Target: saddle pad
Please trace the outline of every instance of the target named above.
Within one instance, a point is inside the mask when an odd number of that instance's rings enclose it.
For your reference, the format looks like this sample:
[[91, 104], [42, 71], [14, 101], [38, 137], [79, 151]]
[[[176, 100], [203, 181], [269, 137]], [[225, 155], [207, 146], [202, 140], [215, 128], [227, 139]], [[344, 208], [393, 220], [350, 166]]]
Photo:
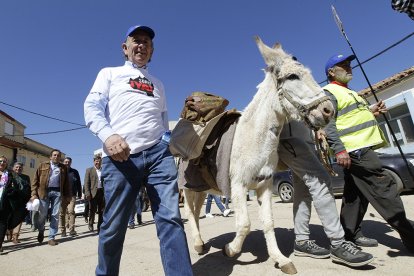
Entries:
[[182, 160], [189, 160], [194, 159], [200, 156], [203, 148], [210, 134], [214, 127], [218, 122], [228, 111], [225, 111], [216, 116], [209, 121], [204, 124], [206, 125], [195, 124], [191, 121], [184, 119], [179, 120], [177, 124], [171, 133], [171, 136], [169, 148], [173, 156], [182, 158]]

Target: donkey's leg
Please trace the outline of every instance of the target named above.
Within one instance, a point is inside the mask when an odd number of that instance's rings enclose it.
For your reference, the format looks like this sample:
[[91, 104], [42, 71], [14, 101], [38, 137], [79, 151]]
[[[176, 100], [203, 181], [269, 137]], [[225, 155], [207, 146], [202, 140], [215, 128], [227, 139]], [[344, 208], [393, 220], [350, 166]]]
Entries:
[[263, 230], [268, 250], [269, 257], [271, 257], [284, 273], [293, 274], [298, 273], [294, 265], [291, 260], [283, 255], [279, 250], [275, 236], [273, 216], [272, 207], [272, 195], [271, 188], [272, 180], [270, 179], [265, 181], [265, 183], [260, 183], [256, 191], [259, 205], [260, 205], [259, 216], [263, 224]]
[[195, 194], [194, 207], [194, 215], [196, 219], [196, 226], [198, 230], [198, 235], [199, 235], [195, 242], [194, 247], [197, 253], [202, 254], [206, 252], [206, 248], [204, 242], [201, 237], [201, 232], [199, 223], [200, 213], [204, 203], [204, 201], [206, 197], [206, 193], [202, 192], [196, 192]]
[[233, 184], [232, 182], [231, 187], [231, 197], [235, 215], [236, 232], [236, 236], [233, 241], [225, 245], [223, 249], [223, 254], [229, 257], [233, 257], [237, 254], [241, 252], [242, 246], [246, 237], [250, 232], [251, 223], [248, 215], [246, 194], [248, 190], [246, 186], [242, 185], [239, 183]]
[[194, 248], [197, 253], [202, 254], [205, 250], [203, 241], [201, 237], [199, 226], [199, 216], [202, 205], [206, 194], [202, 192], [200, 193], [192, 191], [188, 189], [184, 189], [184, 195], [185, 199], [184, 203], [185, 211], [191, 230], [193, 243], [194, 243]]

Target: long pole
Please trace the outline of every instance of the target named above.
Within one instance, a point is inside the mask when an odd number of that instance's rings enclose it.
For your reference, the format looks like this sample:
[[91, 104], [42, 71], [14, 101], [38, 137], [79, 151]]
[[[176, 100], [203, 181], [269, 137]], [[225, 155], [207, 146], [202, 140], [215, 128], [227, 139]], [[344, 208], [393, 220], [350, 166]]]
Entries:
[[[355, 57], [358, 64], [362, 72], [364, 77], [368, 84], [372, 94], [377, 102], [379, 102], [379, 100], [362, 66], [356, 53], [353, 48], [353, 47], [348, 38], [344, 29], [342, 22], [339, 17], [334, 6], [333, 5], [331, 6], [333, 15], [336, 23], [339, 29], [346, 41]], [[390, 124], [389, 121], [385, 115], [386, 114], [382, 114], [385, 121], [389, 129], [395, 143], [396, 144], [401, 156], [403, 159], [407, 167], [409, 173], [414, 180], [414, 177], [410, 169], [409, 164], [402, 150], [400, 145]]]

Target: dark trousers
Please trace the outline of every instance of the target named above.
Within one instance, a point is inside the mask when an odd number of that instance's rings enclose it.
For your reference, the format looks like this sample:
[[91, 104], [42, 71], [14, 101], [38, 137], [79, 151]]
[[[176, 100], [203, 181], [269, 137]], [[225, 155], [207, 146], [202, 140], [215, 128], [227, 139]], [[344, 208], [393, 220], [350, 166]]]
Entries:
[[1, 248], [4, 241], [5, 236], [8, 229], [8, 223], [10, 216], [10, 211], [8, 210], [0, 210], [0, 248]]
[[104, 193], [103, 188], [98, 188], [95, 197], [90, 200], [89, 205], [90, 203], [89, 222], [89, 226], [93, 226], [95, 219], [95, 215], [97, 212], [98, 216], [98, 221], [97, 226], [98, 232], [100, 231], [100, 227], [102, 223], [103, 219], [103, 211], [105, 206], [104, 197]]
[[348, 240], [353, 240], [361, 236], [361, 223], [366, 212], [369, 202], [373, 206], [378, 213], [399, 233], [402, 240], [405, 245], [414, 245], [414, 226], [407, 220], [402, 200], [397, 191], [397, 186], [391, 177], [384, 173], [381, 163], [376, 153], [367, 147], [358, 154], [354, 153], [349, 153], [352, 161], [350, 169], [344, 169], [345, 177], [345, 183], [341, 211], [341, 222], [345, 232], [345, 238]]
[[90, 214], [90, 208], [89, 201], [87, 200], [85, 200], [84, 205], [85, 206], [84, 213], [84, 218], [87, 219], [89, 218]]

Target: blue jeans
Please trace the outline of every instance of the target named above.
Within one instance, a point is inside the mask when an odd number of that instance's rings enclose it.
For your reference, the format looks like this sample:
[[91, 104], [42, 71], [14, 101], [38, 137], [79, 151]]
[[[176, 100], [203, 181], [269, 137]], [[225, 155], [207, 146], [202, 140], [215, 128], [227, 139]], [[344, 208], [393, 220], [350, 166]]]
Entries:
[[206, 205], [206, 214], [210, 213], [212, 200], [214, 199], [215, 203], [222, 213], [224, 212], [225, 208], [221, 202], [220, 197], [216, 195], [210, 194], [208, 194]]
[[140, 188], [140, 190], [137, 197], [135, 201], [135, 204], [132, 210], [128, 224], [131, 225], [133, 225], [135, 222], [135, 213], [137, 216], [137, 220], [139, 215], [140, 216], [141, 216], [142, 210], [143, 199], [142, 196], [142, 191]]
[[52, 210], [51, 214], [50, 223], [49, 234], [48, 239], [50, 240], [54, 239], [58, 231], [59, 213], [61, 201], [61, 196], [60, 192], [56, 191], [48, 191], [47, 197], [44, 199], [40, 199], [39, 210], [37, 220], [36, 218], [34, 222], [34, 226], [38, 229], [39, 232], [44, 232], [46, 219], [48, 214], [49, 206], [50, 204]]
[[102, 172], [101, 176], [104, 180], [105, 200], [106, 204], [99, 236], [98, 249], [98, 264], [96, 270], [96, 275], [118, 275], [124, 240], [130, 215], [141, 185], [146, 185], [147, 192], [151, 202], [151, 209], [157, 229], [157, 235], [160, 241], [160, 253], [165, 275], [183, 276], [192, 274], [191, 262], [185, 233], [179, 210], [178, 199], [177, 172], [173, 158], [168, 148], [168, 143], [162, 141], [146, 150], [136, 154], [132, 154], [126, 162], [117, 162], [108, 157], [104, 157], [102, 163]]

